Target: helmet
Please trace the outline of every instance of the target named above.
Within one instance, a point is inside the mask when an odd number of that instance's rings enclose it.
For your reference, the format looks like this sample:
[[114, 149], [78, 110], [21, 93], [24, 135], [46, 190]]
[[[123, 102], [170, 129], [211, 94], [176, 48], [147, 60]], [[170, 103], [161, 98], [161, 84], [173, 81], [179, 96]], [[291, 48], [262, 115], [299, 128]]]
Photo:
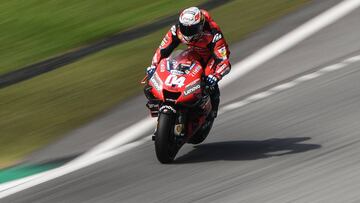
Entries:
[[202, 33], [205, 20], [203, 15], [199, 8], [195, 7], [191, 7], [186, 9], [180, 14], [179, 21], [179, 25], [181, 34], [182, 34], [185, 41], [189, 42], [195, 40], [197, 40]]

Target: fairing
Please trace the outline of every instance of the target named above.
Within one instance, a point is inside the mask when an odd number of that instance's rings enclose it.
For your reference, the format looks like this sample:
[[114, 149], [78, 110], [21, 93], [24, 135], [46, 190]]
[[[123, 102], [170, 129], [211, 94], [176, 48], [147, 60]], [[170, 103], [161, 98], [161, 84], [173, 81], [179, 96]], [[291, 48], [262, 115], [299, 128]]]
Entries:
[[164, 102], [173, 102], [176, 104], [191, 104], [199, 100], [201, 97], [202, 86], [201, 81], [203, 73], [203, 69], [201, 65], [198, 61], [200, 59], [195, 55], [193, 55], [187, 51], [185, 51], [173, 58], [163, 59], [159, 64], [155, 73], [149, 81], [149, 84], [153, 87], [151, 91], [155, 98]]

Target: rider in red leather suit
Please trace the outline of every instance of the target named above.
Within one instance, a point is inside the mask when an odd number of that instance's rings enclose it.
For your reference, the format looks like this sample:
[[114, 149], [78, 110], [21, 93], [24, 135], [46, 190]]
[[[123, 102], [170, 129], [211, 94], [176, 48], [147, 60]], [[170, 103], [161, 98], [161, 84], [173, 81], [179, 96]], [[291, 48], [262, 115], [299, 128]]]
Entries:
[[222, 33], [218, 25], [215, 23], [206, 10], [199, 9], [195, 7], [185, 9], [180, 15], [178, 24], [172, 26], [163, 39], [152, 60], [152, 65], [147, 69], [147, 73], [151, 76], [161, 59], [168, 57], [177, 46], [181, 43], [183, 43], [187, 45], [189, 49], [197, 53], [202, 58], [201, 62], [205, 68], [205, 73], [207, 77], [206, 82], [215, 89], [211, 96], [214, 110], [214, 115], [216, 118], [216, 115], [220, 99], [219, 100], [220, 94], [217, 82], [223, 78], [231, 69], [229, 58], [230, 51]]

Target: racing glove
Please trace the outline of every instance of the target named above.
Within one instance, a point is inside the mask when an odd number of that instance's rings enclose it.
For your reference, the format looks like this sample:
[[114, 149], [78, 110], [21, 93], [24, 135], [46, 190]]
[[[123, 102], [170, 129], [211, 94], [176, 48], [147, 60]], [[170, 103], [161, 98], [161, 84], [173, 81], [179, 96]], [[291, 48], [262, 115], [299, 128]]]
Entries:
[[154, 65], [149, 66], [146, 70], [147, 76], [149, 78], [151, 78], [153, 74], [154, 74], [156, 70], [156, 66]]
[[212, 87], [213, 87], [218, 83], [219, 79], [215, 76], [211, 74], [207, 76], [206, 81], [207, 85], [211, 86]]

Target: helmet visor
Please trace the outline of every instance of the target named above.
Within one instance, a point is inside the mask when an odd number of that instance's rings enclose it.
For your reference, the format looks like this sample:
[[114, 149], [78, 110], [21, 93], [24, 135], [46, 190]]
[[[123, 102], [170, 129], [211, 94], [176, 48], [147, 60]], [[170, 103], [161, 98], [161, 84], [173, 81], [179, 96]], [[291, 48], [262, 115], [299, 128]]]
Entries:
[[190, 37], [197, 35], [200, 31], [200, 23], [194, 25], [186, 26], [185, 26], [180, 23], [180, 29], [181, 33], [185, 36]]

